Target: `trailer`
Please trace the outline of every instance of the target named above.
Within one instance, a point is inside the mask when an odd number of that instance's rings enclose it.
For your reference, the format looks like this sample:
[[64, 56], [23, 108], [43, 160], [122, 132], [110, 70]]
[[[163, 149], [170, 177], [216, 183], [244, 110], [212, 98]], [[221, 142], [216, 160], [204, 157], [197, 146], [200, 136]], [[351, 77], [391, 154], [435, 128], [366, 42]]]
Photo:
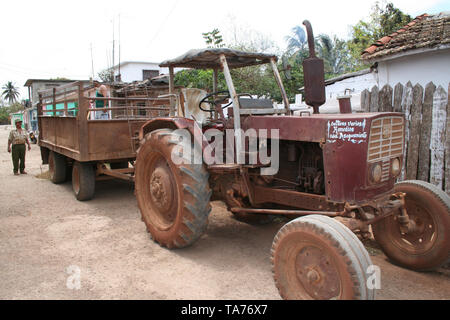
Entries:
[[[60, 184], [71, 178], [74, 192], [77, 199], [83, 201], [93, 199], [95, 190], [95, 181], [110, 178], [116, 178], [134, 182], [134, 163], [138, 141], [138, 135], [140, 127], [154, 116], [168, 116], [174, 112], [171, 108], [171, 101], [177, 99], [176, 94], [163, 96], [167, 91], [167, 86], [147, 87], [143, 90], [130, 90], [109, 86], [110, 97], [95, 97], [95, 85], [81, 82], [75, 82], [63, 86], [40, 92], [38, 108], [39, 143], [43, 164], [49, 164], [50, 179], [53, 183]], [[106, 119], [97, 120], [95, 114], [100, 112], [108, 115]], [[104, 108], [95, 108], [95, 102], [100, 100], [104, 102]]]

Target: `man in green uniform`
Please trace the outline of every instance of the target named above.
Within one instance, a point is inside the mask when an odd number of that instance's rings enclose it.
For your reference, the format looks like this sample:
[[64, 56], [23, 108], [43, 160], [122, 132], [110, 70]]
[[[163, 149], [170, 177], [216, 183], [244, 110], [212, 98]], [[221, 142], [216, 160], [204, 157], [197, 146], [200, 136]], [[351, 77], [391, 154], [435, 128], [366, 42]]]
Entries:
[[28, 137], [26, 131], [22, 129], [22, 120], [16, 120], [15, 123], [16, 129], [11, 131], [9, 135], [8, 142], [8, 152], [12, 153], [13, 169], [14, 175], [19, 175], [19, 167], [21, 174], [28, 174], [25, 170], [25, 152], [26, 154], [25, 142], [28, 146], [28, 150], [31, 150], [31, 148]]
[[[99, 98], [106, 98], [107, 96], [108, 91], [105, 85], [98, 82], [94, 82], [94, 86], [97, 90], [96, 91], [96, 97]], [[99, 112], [95, 112], [95, 119], [98, 120], [102, 119], [105, 120], [109, 119], [109, 112], [107, 111], [97, 111]], [[96, 100], [95, 103], [95, 108], [103, 108], [107, 107], [105, 104], [105, 100]]]

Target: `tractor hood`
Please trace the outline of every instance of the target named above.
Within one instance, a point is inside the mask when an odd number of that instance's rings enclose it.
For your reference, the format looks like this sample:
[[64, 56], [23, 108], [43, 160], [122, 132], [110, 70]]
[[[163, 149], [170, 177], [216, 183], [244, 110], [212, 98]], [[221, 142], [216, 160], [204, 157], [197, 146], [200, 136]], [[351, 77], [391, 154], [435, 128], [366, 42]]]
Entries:
[[252, 129], [267, 129], [269, 134], [271, 129], [279, 129], [279, 140], [303, 141], [316, 142], [324, 144], [344, 143], [359, 144], [367, 143], [370, 127], [373, 120], [381, 117], [398, 116], [403, 117], [402, 113], [358, 113], [354, 114], [315, 114], [307, 116], [279, 116], [275, 117], [259, 116], [249, 116], [242, 120], [242, 130]]

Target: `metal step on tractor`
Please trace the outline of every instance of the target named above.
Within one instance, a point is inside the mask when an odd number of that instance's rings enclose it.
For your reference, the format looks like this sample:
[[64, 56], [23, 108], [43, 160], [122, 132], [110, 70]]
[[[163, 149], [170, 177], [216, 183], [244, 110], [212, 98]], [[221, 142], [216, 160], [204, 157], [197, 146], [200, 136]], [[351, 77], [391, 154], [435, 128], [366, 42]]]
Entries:
[[[151, 119], [140, 128], [140, 142], [135, 165], [135, 191], [142, 217], [153, 240], [169, 249], [186, 247], [198, 240], [205, 231], [211, 209], [210, 200], [222, 199], [236, 218], [251, 222], [267, 222], [279, 215], [292, 218], [275, 236], [271, 251], [274, 279], [282, 299], [374, 299], [376, 290], [370, 283], [371, 258], [357, 235], [363, 239], [373, 235], [387, 256], [396, 264], [418, 271], [435, 269], [448, 261], [450, 249], [450, 200], [448, 195], [434, 186], [421, 181], [404, 181], [397, 183], [404, 162], [405, 138], [405, 117], [399, 113], [357, 113], [319, 114], [319, 108], [325, 101], [323, 61], [315, 57], [311, 25], [305, 20], [311, 57], [304, 61], [306, 103], [315, 111], [293, 115], [276, 63], [278, 58], [273, 55], [243, 52], [224, 48], [192, 50], [177, 58], [163, 62], [161, 66], [170, 69], [169, 97], [178, 105], [170, 116]], [[251, 93], [237, 93], [229, 70], [258, 65], [271, 66], [285, 106], [279, 109], [270, 99], [255, 98]], [[196, 89], [187, 89], [178, 97], [174, 92], [174, 68], [213, 69], [212, 92]], [[218, 72], [223, 72], [228, 89], [218, 88]]]

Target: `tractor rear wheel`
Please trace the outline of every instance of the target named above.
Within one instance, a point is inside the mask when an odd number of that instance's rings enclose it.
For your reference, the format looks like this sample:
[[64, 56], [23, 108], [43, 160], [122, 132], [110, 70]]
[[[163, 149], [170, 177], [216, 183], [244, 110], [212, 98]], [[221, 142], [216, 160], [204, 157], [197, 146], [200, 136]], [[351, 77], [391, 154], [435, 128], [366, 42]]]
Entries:
[[[190, 245], [200, 238], [206, 229], [209, 215], [211, 208], [209, 201], [212, 192], [208, 182], [209, 175], [203, 164], [192, 164], [191, 159], [186, 159], [179, 165], [172, 160], [172, 155], [181, 138], [169, 129], [162, 129], [148, 133], [142, 141], [137, 153], [135, 168], [135, 182], [136, 196], [143, 220], [154, 241], [167, 248], [182, 248]], [[193, 153], [200, 152], [192, 147]]]
[[450, 258], [450, 197], [444, 192], [435, 186], [425, 182], [412, 180], [401, 182], [395, 185], [395, 192], [402, 192], [406, 194], [405, 201], [406, 210], [411, 224], [408, 231], [402, 230], [398, 221], [398, 215], [392, 215], [372, 225], [374, 236], [376, 240], [388, 258], [398, 265], [418, 271], [424, 271], [436, 269], [447, 262]]
[[60, 184], [66, 181], [66, 172], [67, 168], [65, 156], [60, 154], [53, 151], [50, 151], [49, 157], [48, 161], [49, 165], [50, 180], [55, 184]]
[[77, 200], [81, 201], [85, 201], [90, 200], [94, 197], [95, 189], [95, 171], [93, 165], [89, 163], [81, 163], [77, 161], [73, 163], [72, 174], [72, 186]]
[[281, 297], [285, 299], [315, 299], [319, 300], [332, 299], [374, 299], [375, 294], [374, 289], [368, 289], [368, 267], [372, 265], [370, 258], [364, 247], [348, 228], [336, 221], [328, 217], [311, 215], [293, 220], [280, 229], [275, 238], [272, 247], [272, 260], [274, 279]]

